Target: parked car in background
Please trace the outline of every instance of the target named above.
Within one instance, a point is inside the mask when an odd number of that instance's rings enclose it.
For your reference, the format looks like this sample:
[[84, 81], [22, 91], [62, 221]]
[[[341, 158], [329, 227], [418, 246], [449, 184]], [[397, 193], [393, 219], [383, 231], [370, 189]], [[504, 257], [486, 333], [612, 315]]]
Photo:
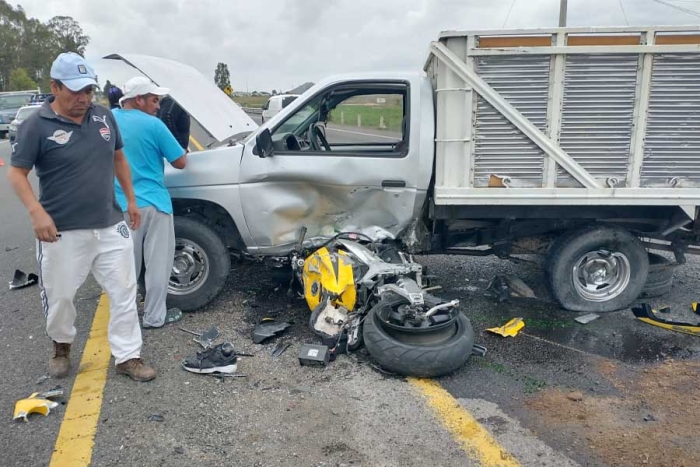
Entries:
[[40, 93], [32, 96], [31, 103], [32, 104], [39, 104], [43, 103], [46, 99], [52, 95], [51, 93]]
[[9, 137], [11, 144], [15, 141], [17, 134], [18, 129], [22, 122], [35, 112], [42, 106], [38, 105], [30, 105], [22, 107], [18, 110], [14, 120], [9, 124]]
[[288, 94], [279, 95], [273, 96], [267, 101], [263, 107], [262, 122], [267, 121], [278, 113], [284, 108], [285, 108], [298, 97], [298, 95]]
[[32, 101], [33, 97], [39, 93], [38, 89], [33, 91], [24, 91], [0, 93], [0, 139], [4, 139], [8, 135], [10, 123], [14, 120], [19, 109], [24, 106], [29, 105]]

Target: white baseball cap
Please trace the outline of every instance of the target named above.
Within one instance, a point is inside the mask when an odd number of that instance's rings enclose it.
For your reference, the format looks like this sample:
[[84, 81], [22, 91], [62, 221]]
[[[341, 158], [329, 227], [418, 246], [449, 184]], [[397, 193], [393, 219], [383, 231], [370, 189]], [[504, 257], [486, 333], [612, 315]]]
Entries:
[[169, 88], [160, 87], [145, 77], [138, 76], [132, 78], [126, 82], [122, 89], [124, 95], [119, 100], [120, 105], [126, 100], [134, 98], [138, 96], [144, 96], [150, 94], [161, 96], [167, 95], [169, 92]]

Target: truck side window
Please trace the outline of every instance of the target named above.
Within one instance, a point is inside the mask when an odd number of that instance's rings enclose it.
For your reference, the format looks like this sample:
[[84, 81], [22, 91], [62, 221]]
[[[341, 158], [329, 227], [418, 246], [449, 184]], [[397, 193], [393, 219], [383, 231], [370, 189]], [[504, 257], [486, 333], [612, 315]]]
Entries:
[[[277, 153], [293, 155], [300, 152], [322, 155], [332, 155], [382, 157], [402, 157], [407, 154], [408, 144], [408, 84], [393, 82], [391, 83], [361, 83], [355, 86], [345, 85], [329, 89], [313, 97], [272, 131], [272, 137]], [[282, 102], [285, 106], [290, 103]]]
[[335, 146], [340, 148], [354, 146], [360, 151], [374, 152], [387, 150], [391, 146], [399, 144], [404, 138], [405, 128], [404, 98], [402, 94], [381, 94], [356, 95], [342, 101], [331, 111], [329, 120], [326, 130], [326, 137], [331, 147]]

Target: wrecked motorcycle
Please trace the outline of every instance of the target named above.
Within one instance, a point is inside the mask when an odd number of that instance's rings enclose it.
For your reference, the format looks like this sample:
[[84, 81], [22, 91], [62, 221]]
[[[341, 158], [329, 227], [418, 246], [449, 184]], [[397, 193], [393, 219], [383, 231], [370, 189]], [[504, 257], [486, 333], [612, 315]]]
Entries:
[[434, 377], [450, 373], [463, 365], [472, 353], [474, 336], [471, 323], [458, 309], [459, 301], [444, 301], [426, 292], [424, 267], [413, 261], [412, 257], [391, 244], [375, 242], [361, 234], [341, 233], [314, 248], [292, 253], [292, 268], [303, 289], [303, 294], [311, 311], [310, 325], [334, 354], [355, 350], [364, 343], [369, 353], [381, 367], [391, 372], [407, 376]]

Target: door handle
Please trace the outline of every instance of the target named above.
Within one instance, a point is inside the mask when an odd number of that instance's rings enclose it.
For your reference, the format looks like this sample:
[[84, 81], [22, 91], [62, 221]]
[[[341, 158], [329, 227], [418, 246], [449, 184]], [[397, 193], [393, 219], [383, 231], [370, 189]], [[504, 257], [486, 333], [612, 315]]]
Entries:
[[382, 187], [387, 188], [401, 188], [406, 187], [406, 182], [402, 180], [383, 180], [382, 183]]

